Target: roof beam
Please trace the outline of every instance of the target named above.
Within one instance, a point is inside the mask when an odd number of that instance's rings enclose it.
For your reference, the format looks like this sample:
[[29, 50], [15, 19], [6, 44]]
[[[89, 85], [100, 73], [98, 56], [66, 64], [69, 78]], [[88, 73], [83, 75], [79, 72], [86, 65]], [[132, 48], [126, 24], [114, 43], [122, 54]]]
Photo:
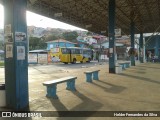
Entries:
[[158, 8], [159, 20], [160, 22], [160, 0], [157, 0]]
[[[99, 4], [100, 8], [101, 7], [106, 11], [108, 11], [108, 7], [105, 7], [104, 4], [105, 4], [102, 0], [103, 4], [101, 4], [99, 0], [94, 0], [94, 2]], [[126, 22], [119, 18], [121, 17], [117, 14], [116, 18], [119, 22], [120, 20], [120, 23], [127, 27], [128, 27], [126, 23]], [[108, 18], [108, 17], [106, 14], [107, 20]], [[123, 25], [118, 25], [121, 26]], [[105, 13], [107, 14], [107, 12]], [[122, 26], [121, 28], [123, 28]], [[106, 4], [106, 6], [107, 6], [107, 5]]]
[[[132, 9], [130, 10], [134, 12], [134, 20], [135, 22], [137, 18], [139, 22], [138, 21], [139, 25], [137, 25], [142, 27], [138, 28], [136, 25], [136, 28], [141, 32], [143, 32], [144, 28], [143, 19], [142, 21], [143, 17], [142, 19], [142, 14], [141, 14], [137, 3], [136, 5], [134, 0], [127, 0], [128, 4], [132, 7], [129, 7]], [[131, 17], [131, 19], [132, 19], [132, 18]]]
[[146, 9], [147, 10], [149, 19], [151, 20], [154, 27], [155, 29], [156, 27], [153, 19], [150, 8], [148, 6], [148, 0], [144, 0], [144, 2]]

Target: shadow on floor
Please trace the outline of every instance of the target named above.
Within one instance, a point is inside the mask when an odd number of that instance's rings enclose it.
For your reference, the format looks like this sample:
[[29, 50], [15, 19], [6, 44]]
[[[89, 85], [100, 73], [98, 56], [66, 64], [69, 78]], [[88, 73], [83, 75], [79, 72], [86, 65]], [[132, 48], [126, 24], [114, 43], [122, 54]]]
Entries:
[[58, 99], [54, 100], [56, 99], [50, 99], [51, 102], [53, 106], [54, 106], [58, 113], [58, 116], [56, 117], [60, 117], [56, 120], [62, 120], [61, 116], [62, 117], [83, 117], [85, 118], [75, 118], [80, 120], [84, 120], [86, 119], [85, 117], [90, 117], [95, 115], [93, 114], [97, 112], [96, 111], [102, 107], [102, 104], [98, 102], [94, 101], [89, 98], [85, 96], [81, 93], [78, 91], [75, 92], [71, 92], [75, 95], [82, 100], [82, 102], [76, 106], [70, 109], [66, 108], [66, 106]]
[[[117, 94], [121, 92], [126, 89], [126, 87], [120, 86], [119, 86], [112, 84], [99, 80], [98, 80], [96, 84], [94, 81], [92, 84], [101, 88], [108, 92], [112, 93]], [[107, 86], [106, 87], [102, 86], [98, 84], [97, 85], [98, 82], [104, 84], [106, 84]], [[109, 85], [111, 87], [107, 88], [107, 87]]]
[[160, 69], [159, 67], [155, 67], [143, 66], [137, 66], [135, 67], [140, 67], [141, 68], [142, 67], [155, 69]]
[[147, 72], [139, 71], [135, 70], [137, 69], [132, 70], [134, 69], [127, 69], [127, 71], [136, 73], [141, 74], [145, 74]]
[[[148, 69], [146, 68], [140, 68], [137, 66], [135, 67], [131, 67], [128, 69], [126, 70], [138, 70], [142, 71], [143, 69], [143, 71]], [[138, 67], [138, 68], [137, 69], [137, 67]]]
[[[160, 82], [158, 81], [153, 80], [148, 78], [138, 76], [130, 75], [122, 73], [120, 74], [119, 75], [127, 77], [130, 77], [135, 79], [142, 80], [148, 82], [157, 83], [155, 84], [160, 84]], [[159, 79], [158, 77], [157, 79]]]
[[147, 73], [146, 72], [138, 71], [134, 71], [134, 73], [143, 74]]

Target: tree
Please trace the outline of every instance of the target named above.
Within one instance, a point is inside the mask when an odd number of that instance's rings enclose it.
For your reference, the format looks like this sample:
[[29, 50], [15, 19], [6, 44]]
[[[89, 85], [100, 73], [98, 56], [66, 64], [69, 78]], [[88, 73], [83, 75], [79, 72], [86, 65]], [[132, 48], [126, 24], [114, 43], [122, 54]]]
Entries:
[[94, 35], [93, 34], [93, 33], [89, 31], [85, 34], [88, 36]]
[[0, 50], [4, 50], [4, 41], [1, 41], [0, 39]]
[[47, 41], [45, 42], [55, 40], [59, 38], [58, 36], [53, 35], [49, 35], [45, 37], [45, 41]]
[[78, 37], [78, 33], [75, 31], [71, 31], [73, 32], [67, 32], [63, 33], [63, 35], [64, 39], [72, 42], [77, 42], [76, 38]]
[[30, 37], [29, 40], [29, 50], [42, 49], [46, 49], [47, 46], [46, 45], [45, 41], [43, 39], [35, 37]]

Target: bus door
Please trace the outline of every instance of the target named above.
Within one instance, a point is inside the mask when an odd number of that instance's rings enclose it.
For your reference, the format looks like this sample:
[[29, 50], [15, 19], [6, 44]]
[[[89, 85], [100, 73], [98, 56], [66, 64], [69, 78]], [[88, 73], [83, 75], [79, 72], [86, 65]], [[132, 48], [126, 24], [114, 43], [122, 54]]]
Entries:
[[75, 49], [76, 61], [82, 61], [83, 59], [82, 50], [80, 49]]
[[68, 62], [72, 62], [72, 58], [71, 49], [68, 49], [68, 54], [69, 52], [68, 58]]
[[70, 50], [66, 48], [61, 48], [62, 52], [61, 58], [61, 62], [67, 63], [70, 62], [70, 51], [69, 53]]

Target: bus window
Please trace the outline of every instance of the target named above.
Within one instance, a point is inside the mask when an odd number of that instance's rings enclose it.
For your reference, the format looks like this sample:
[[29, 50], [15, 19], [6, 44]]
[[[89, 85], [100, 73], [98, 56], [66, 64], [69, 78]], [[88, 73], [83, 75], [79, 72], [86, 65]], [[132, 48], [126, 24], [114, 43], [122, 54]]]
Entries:
[[62, 54], [69, 54], [69, 49], [65, 48], [61, 48], [62, 52]]
[[83, 52], [82, 48], [81, 50], [80, 48], [80, 54], [84, 53]]
[[71, 49], [71, 54], [76, 54], [76, 53], [75, 49]]
[[80, 54], [80, 49], [75, 49], [75, 54]]
[[84, 50], [83, 52], [83, 56], [87, 58], [91, 58], [91, 53], [92, 55], [91, 50]]

